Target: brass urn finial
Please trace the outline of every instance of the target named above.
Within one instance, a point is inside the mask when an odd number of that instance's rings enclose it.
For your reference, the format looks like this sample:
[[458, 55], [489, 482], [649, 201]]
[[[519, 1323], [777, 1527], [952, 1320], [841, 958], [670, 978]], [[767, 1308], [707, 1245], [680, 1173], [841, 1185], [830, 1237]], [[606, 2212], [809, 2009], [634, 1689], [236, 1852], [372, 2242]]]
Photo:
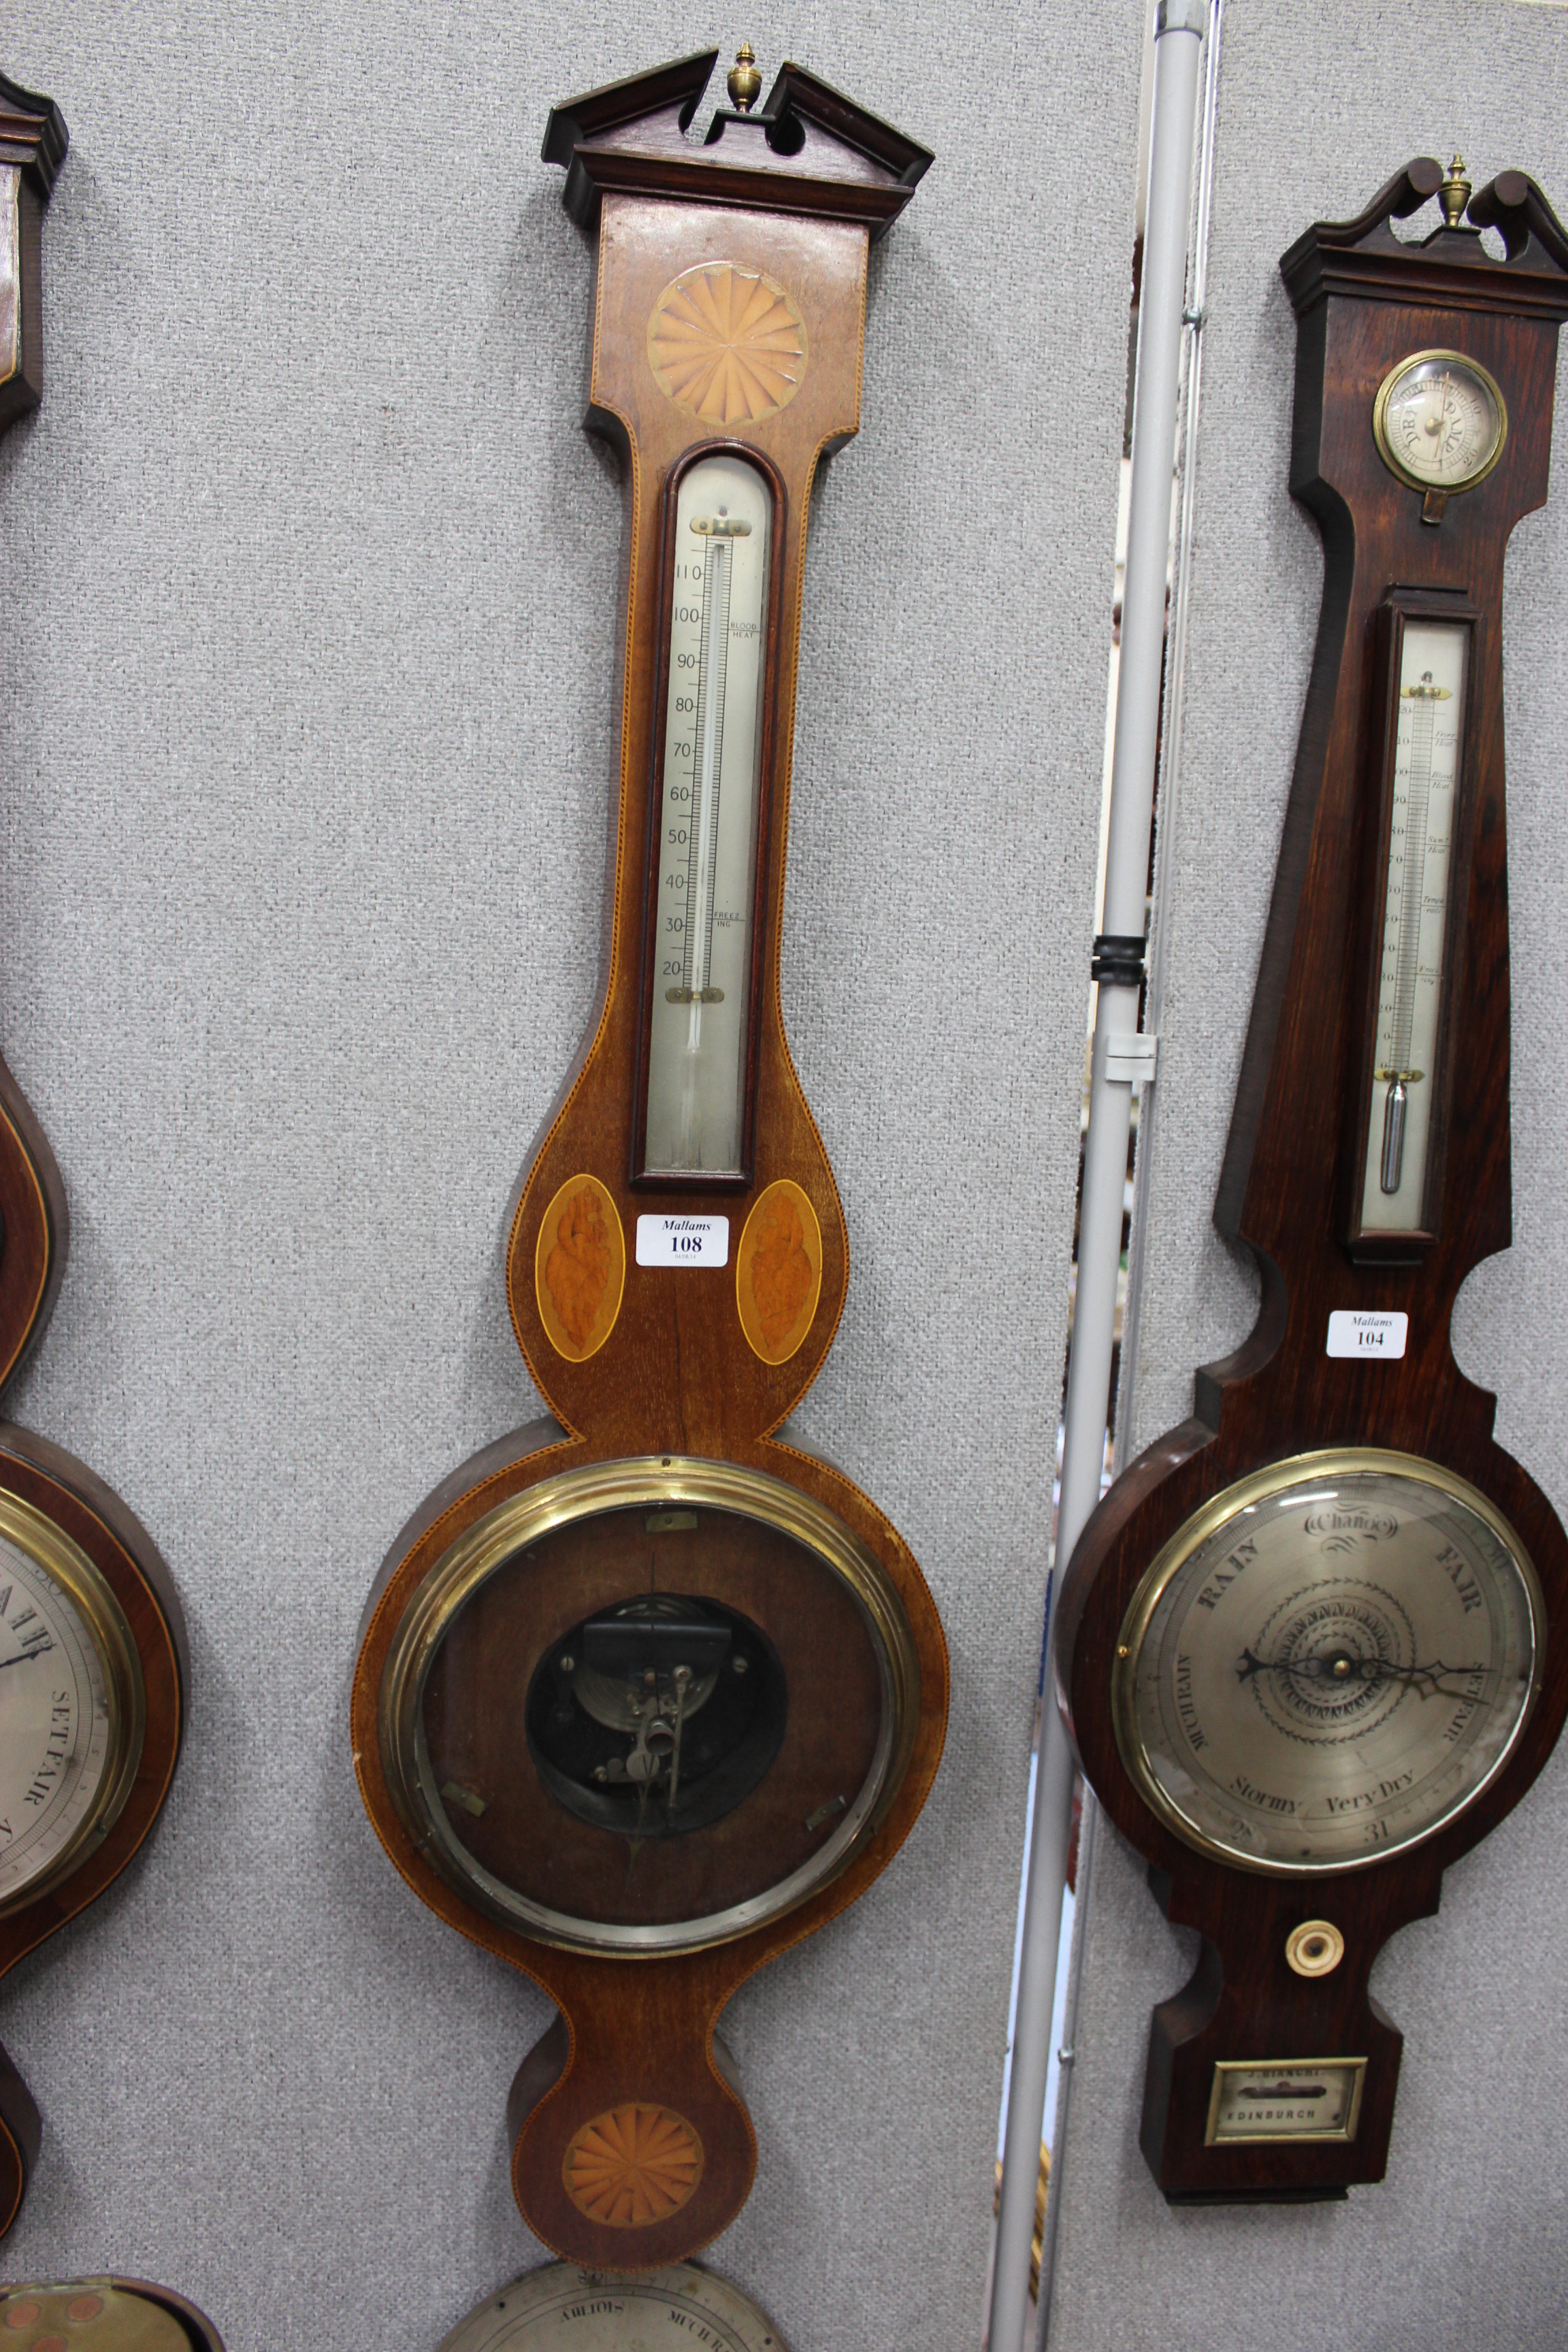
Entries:
[[1448, 169], [1448, 176], [1442, 182], [1438, 193], [1445, 214], [1447, 227], [1457, 228], [1461, 226], [1470, 195], [1472, 184], [1465, 175], [1466, 165], [1464, 157], [1456, 150]]
[[742, 113], [748, 113], [761, 91], [762, 79], [755, 66], [753, 51], [749, 42], [743, 40], [736, 54], [736, 60], [727, 78], [728, 93], [732, 106]]

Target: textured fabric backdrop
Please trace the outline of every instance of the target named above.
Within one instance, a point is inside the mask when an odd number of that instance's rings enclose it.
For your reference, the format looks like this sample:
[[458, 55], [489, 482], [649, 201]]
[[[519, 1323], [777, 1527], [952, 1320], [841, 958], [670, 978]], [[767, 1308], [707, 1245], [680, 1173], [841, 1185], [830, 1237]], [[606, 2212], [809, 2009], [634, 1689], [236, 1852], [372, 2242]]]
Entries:
[[154, 1531], [184, 1593], [194, 1650], [190, 1734], [166, 1817], [121, 1886], [0, 1989], [0, 2031], [45, 2110], [46, 2147], [4, 2273], [118, 2268], [167, 2281], [207, 2306], [235, 2352], [419, 2352], [536, 2252], [511, 2206], [502, 2119], [510, 2077], [550, 2013], [533, 1988], [438, 1924], [395, 1877], [363, 1816], [349, 1762], [346, 1702], [358, 1616], [384, 1549], [439, 1475], [537, 1409], [507, 1326], [500, 1259], [509, 1189], [585, 1021], [597, 962], [622, 513], [609, 460], [579, 427], [592, 258], [537, 151], [551, 102], [721, 38], [797, 58], [939, 151], [937, 166], [873, 261], [862, 436], [826, 472], [810, 553], [784, 983], [794, 1045], [845, 1197], [855, 1262], [845, 1328], [799, 1423], [887, 1507], [921, 1560], [947, 1623], [956, 1675], [948, 1761], [916, 1836], [868, 1900], [746, 1990], [728, 2021], [762, 2142], [757, 2191], [712, 2261], [770, 2305], [796, 2352], [940, 2352], [978, 2341], [1072, 1213], [1123, 371], [1141, 9], [1127, 0], [1100, 15], [1090, 58], [1079, 9], [808, 4], [726, 25], [669, 5], [522, 9], [389, 0], [17, 0], [0, 64], [61, 103], [74, 143], [45, 225], [47, 400], [1, 454], [0, 1037], [64, 1167], [75, 1238], [54, 1328], [9, 1410], [93, 1464]]
[[[1411, 155], [1463, 148], [1478, 187], [1506, 167], [1522, 168], [1568, 207], [1568, 16], [1484, 0], [1437, 10], [1406, 0], [1304, 11], [1276, 0], [1238, 0], [1228, 13], [1220, 101], [1184, 762], [1167, 920], [1170, 940], [1133, 1448], [1190, 1412], [1194, 1366], [1229, 1352], [1254, 1320], [1250, 1260], [1235, 1261], [1210, 1223], [1309, 673], [1323, 570], [1317, 530], [1287, 493], [1296, 333], [1277, 257], [1313, 219], [1352, 216]], [[1447, 1874], [1440, 1916], [1401, 1932], [1379, 1960], [1372, 1989], [1406, 2035], [1388, 2179], [1334, 2208], [1168, 2210], [1136, 2147], [1150, 2010], [1187, 1979], [1197, 1939], [1162, 1919], [1131, 1851], [1102, 1822], [1088, 1925], [1050, 2344], [1060, 2352], [1320, 2352], [1326, 2342], [1349, 2352], [1554, 2352], [1562, 2344], [1568, 2152], [1568, 1885], [1562, 1866], [1568, 1803], [1567, 1746], [1499, 1832]], [[1512, 950], [1514, 1247], [1473, 1275], [1458, 1303], [1452, 1340], [1465, 1371], [1499, 1393], [1497, 1433], [1567, 1516], [1568, 1079], [1556, 1051], [1563, 946], [1564, 775], [1568, 767], [1568, 366], [1560, 376], [1551, 503], [1514, 532], [1505, 594], [1505, 676]]]

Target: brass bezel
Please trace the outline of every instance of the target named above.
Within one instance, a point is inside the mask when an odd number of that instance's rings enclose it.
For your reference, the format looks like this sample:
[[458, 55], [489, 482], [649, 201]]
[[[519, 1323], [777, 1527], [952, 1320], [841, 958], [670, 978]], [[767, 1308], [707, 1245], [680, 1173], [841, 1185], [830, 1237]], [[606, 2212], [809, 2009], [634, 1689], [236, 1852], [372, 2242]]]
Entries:
[[[1332, 1876], [1373, 1867], [1433, 1837], [1477, 1801], [1496, 1780], [1513, 1755], [1537, 1702], [1543, 1673], [1546, 1624], [1545, 1601], [1531, 1558], [1517, 1532], [1487, 1496], [1444, 1465], [1394, 1449], [1350, 1446], [1320, 1449], [1283, 1458], [1235, 1482], [1201, 1506], [1167, 1541], [1140, 1581], [1122, 1620], [1111, 1676], [1112, 1721], [1119, 1754], [1140, 1797], [1163, 1825], [1205, 1858], [1261, 1875], [1302, 1880]], [[1530, 1692], [1509, 1738], [1483, 1780], [1418, 1832], [1361, 1855], [1314, 1862], [1286, 1862], [1247, 1854], [1206, 1834], [1176, 1808], [1153, 1774], [1136, 1723], [1135, 1685], [1141, 1651], [1159, 1601], [1187, 1559], [1226, 1520], [1301, 1480], [1372, 1474], [1406, 1477], [1460, 1502], [1488, 1523], [1520, 1572], [1530, 1615], [1532, 1662]]]
[[[468, 1528], [431, 1566], [404, 1609], [383, 1673], [377, 1710], [383, 1770], [399, 1816], [424, 1857], [466, 1900], [515, 1931], [559, 1948], [633, 1957], [694, 1952], [736, 1939], [808, 1899], [849, 1866], [887, 1815], [912, 1755], [919, 1718], [920, 1664], [903, 1601], [882, 1564], [851, 1528], [813, 1498], [767, 1474], [698, 1456], [647, 1456], [593, 1465], [561, 1473], [507, 1499]], [[466, 1601], [503, 1562], [563, 1523], [610, 1511], [683, 1504], [725, 1509], [760, 1521], [802, 1542], [844, 1581], [858, 1603], [877, 1653], [883, 1693], [879, 1735], [868, 1779], [834, 1833], [810, 1862], [763, 1895], [699, 1919], [647, 1927], [613, 1926], [549, 1910], [493, 1878], [457, 1843], [433, 1785], [419, 1717], [424, 1684], [448, 1627]]]
[[[1500, 388], [1488, 369], [1467, 354], [1444, 348], [1423, 349], [1405, 355], [1385, 375], [1373, 400], [1373, 434], [1379, 454], [1391, 472], [1408, 487], [1424, 493], [1435, 490], [1446, 496], [1458, 496], [1476, 487], [1489, 476], [1500, 458], [1509, 436], [1508, 407]], [[1485, 463], [1475, 472], [1453, 484], [1429, 481], [1409, 470], [1394, 453], [1386, 433], [1386, 410], [1394, 383], [1417, 364], [1429, 361], [1447, 361], [1468, 372], [1484, 384], [1494, 403], [1499, 422], [1498, 437]]]
[[78, 1544], [52, 1518], [16, 1495], [0, 1488], [0, 1533], [59, 1587], [99, 1659], [109, 1712], [105, 1761], [96, 1795], [60, 1851], [45, 1868], [0, 1900], [0, 1918], [23, 1909], [70, 1875], [89, 1853], [98, 1851], [129, 1798], [141, 1760], [145, 1732], [146, 1697], [140, 1655], [129, 1623], [106, 1578]]
[[[1278, 2061], [1215, 2061], [1204, 2145], [1223, 2147], [1251, 2146], [1342, 2145], [1353, 2142], [1358, 2127], [1368, 2060], [1364, 2057]], [[1339, 2129], [1294, 2133], [1228, 2133], [1222, 2138], [1217, 2128], [1224, 2076], [1240, 2073], [1300, 2073], [1331, 2071], [1351, 2070], [1354, 2076], [1346, 2124]]]

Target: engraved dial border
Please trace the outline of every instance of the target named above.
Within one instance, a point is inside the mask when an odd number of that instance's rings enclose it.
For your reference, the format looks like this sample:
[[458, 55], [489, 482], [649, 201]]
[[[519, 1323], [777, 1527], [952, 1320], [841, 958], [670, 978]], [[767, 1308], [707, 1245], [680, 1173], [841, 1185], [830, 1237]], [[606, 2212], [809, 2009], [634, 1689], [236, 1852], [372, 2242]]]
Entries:
[[[565, 1949], [637, 1957], [700, 1951], [737, 1938], [796, 1907], [835, 1879], [858, 1856], [891, 1808], [914, 1748], [920, 1713], [920, 1662], [902, 1598], [880, 1562], [851, 1528], [812, 1497], [763, 1472], [698, 1457], [675, 1455], [626, 1458], [567, 1471], [515, 1495], [479, 1519], [432, 1565], [405, 1608], [384, 1670], [377, 1710], [383, 1768], [398, 1813], [425, 1858], [468, 1903], [526, 1937]], [[468, 1597], [506, 1560], [564, 1523], [626, 1507], [683, 1505], [731, 1511], [775, 1528], [805, 1546], [847, 1585], [861, 1612], [878, 1659], [882, 1698], [878, 1740], [866, 1781], [837, 1828], [812, 1860], [764, 1892], [711, 1915], [655, 1926], [615, 1926], [556, 1912], [504, 1885], [456, 1845], [435, 1792], [421, 1723], [424, 1686], [448, 1629]]]
[[439, 2346], [438, 2352], [521, 2352], [535, 2343], [558, 2344], [569, 2325], [592, 2345], [641, 2343], [658, 2347], [707, 2344], [716, 2352], [786, 2352], [784, 2336], [759, 2306], [715, 2273], [692, 2263], [636, 2273], [606, 2274], [556, 2262], [525, 2273], [465, 2317]]
[[[1118, 1750], [1139, 1796], [1163, 1826], [1207, 1859], [1258, 1875], [1298, 1880], [1335, 1876], [1373, 1867], [1428, 1841], [1470, 1808], [1496, 1780], [1514, 1756], [1539, 1696], [1544, 1670], [1546, 1610], [1539, 1579], [1521, 1538], [1500, 1510], [1477, 1487], [1439, 1464], [1405, 1452], [1371, 1447], [1332, 1447], [1290, 1455], [1227, 1486], [1190, 1517], [1163, 1548], [1140, 1581], [1121, 1623], [1111, 1675], [1111, 1717]], [[1246, 1854], [1206, 1835], [1173, 1805], [1152, 1770], [1136, 1721], [1136, 1680], [1142, 1645], [1164, 1591], [1187, 1561], [1220, 1528], [1242, 1511], [1302, 1481], [1371, 1474], [1399, 1476], [1435, 1489], [1474, 1512], [1489, 1526], [1521, 1575], [1530, 1618], [1532, 1669], [1530, 1691], [1509, 1738], [1487, 1774], [1434, 1821], [1368, 1854], [1314, 1863], [1287, 1862]]]
[[109, 1583], [88, 1556], [53, 1519], [16, 1495], [0, 1488], [0, 1533], [58, 1586], [97, 1654], [103, 1677], [109, 1717], [105, 1763], [98, 1789], [62, 1849], [43, 1871], [24, 1882], [0, 1904], [0, 1917], [22, 1910], [70, 1875], [88, 1853], [100, 1846], [129, 1799], [141, 1761], [146, 1726], [146, 1694], [140, 1656], [131, 1627]]
[[[1498, 382], [1482, 364], [1466, 353], [1444, 348], [1429, 348], [1406, 353], [1391, 368], [1382, 381], [1373, 402], [1372, 429], [1379, 455], [1391, 472], [1405, 486], [1424, 493], [1437, 489], [1449, 496], [1458, 496], [1479, 486], [1493, 470], [1502, 456], [1509, 436], [1510, 423], [1506, 401]], [[1394, 387], [1412, 368], [1426, 361], [1446, 361], [1464, 369], [1483, 383], [1494, 403], [1499, 421], [1498, 436], [1489, 457], [1477, 471], [1452, 484], [1436, 484], [1408, 470], [1394, 454], [1387, 435], [1386, 412]]]

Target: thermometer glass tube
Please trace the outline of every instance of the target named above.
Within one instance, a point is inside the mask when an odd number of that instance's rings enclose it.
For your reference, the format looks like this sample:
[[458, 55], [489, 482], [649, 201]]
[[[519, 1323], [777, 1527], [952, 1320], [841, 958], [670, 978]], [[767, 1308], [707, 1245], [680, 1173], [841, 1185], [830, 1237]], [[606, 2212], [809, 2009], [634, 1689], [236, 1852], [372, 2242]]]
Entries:
[[1465, 625], [1407, 620], [1403, 632], [1384, 919], [1380, 946], [1373, 1076], [1362, 1189], [1362, 1228], [1369, 1232], [1415, 1232], [1423, 1228], [1448, 937], [1453, 843], [1458, 808], [1470, 631]]
[[702, 457], [686, 472], [679, 486], [669, 608], [668, 677], [655, 868], [645, 1140], [641, 1173], [742, 1176], [760, 800], [768, 585], [773, 515], [773, 490], [756, 467], [728, 452]]

